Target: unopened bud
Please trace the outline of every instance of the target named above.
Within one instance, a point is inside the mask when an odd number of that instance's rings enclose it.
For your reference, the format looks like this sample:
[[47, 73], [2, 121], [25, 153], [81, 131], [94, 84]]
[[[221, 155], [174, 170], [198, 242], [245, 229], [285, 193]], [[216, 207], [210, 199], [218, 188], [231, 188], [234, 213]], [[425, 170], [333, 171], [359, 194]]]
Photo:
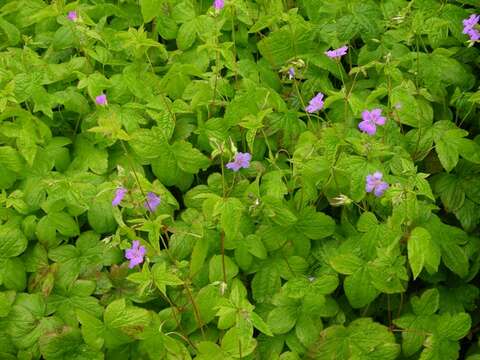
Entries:
[[341, 194], [329, 200], [331, 206], [337, 206], [348, 205], [352, 203], [352, 200], [348, 197], [345, 195]]

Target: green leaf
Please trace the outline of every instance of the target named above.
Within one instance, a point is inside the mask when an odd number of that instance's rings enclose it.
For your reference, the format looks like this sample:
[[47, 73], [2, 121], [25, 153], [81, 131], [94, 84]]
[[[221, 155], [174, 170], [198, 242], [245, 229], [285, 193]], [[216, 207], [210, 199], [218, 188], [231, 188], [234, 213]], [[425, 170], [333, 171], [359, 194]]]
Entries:
[[330, 259], [330, 264], [334, 270], [341, 274], [347, 275], [351, 275], [354, 273], [364, 265], [364, 261], [357, 256], [353, 254], [346, 253], [335, 256]]
[[296, 323], [295, 329], [295, 333], [297, 337], [304, 346], [309, 347], [317, 341], [322, 330], [323, 326], [322, 322], [320, 317], [313, 317], [309, 314], [301, 314], [298, 319]]
[[252, 288], [253, 298], [258, 302], [263, 302], [267, 301], [280, 289], [281, 283], [279, 272], [274, 263], [268, 263], [263, 265], [260, 269], [254, 276], [252, 282]]
[[411, 314], [407, 314], [393, 321], [395, 325], [406, 330], [402, 332], [402, 350], [404, 355], [408, 357], [414, 354], [420, 350], [425, 340], [427, 335], [431, 329], [435, 321], [428, 316], [416, 316]]
[[438, 326], [438, 335], [443, 338], [451, 340], [457, 341], [465, 337], [468, 333], [471, 327], [471, 319], [470, 315], [466, 313], [450, 314], [446, 313], [441, 315]]
[[445, 139], [439, 139], [435, 141], [435, 148], [439, 158], [440, 162], [447, 172], [449, 172], [454, 169], [459, 159], [459, 154], [457, 148], [454, 144]]
[[319, 359], [328, 359], [347, 360], [355, 358], [362, 359], [374, 359], [391, 360], [396, 359], [400, 351], [400, 347], [395, 341], [394, 335], [384, 326], [374, 322], [368, 318], [361, 318], [354, 321], [346, 328], [340, 325], [334, 325], [329, 327], [322, 332], [317, 346], [314, 351], [315, 357]]
[[96, 196], [91, 203], [87, 215], [88, 221], [91, 226], [96, 232], [100, 234], [107, 233], [112, 233], [116, 230], [117, 224], [113, 212], [113, 208], [111, 203], [112, 199], [110, 193], [104, 193]]
[[162, 10], [163, 2], [162, 0], [140, 0], [140, 6], [142, 15], [145, 23], [147, 23], [154, 19], [157, 15], [160, 15]]
[[210, 247], [209, 242], [203, 237], [196, 240], [192, 252], [190, 263], [190, 275], [193, 276], [197, 274], [202, 268], [206, 259]]
[[453, 85], [457, 86], [464, 90], [470, 89], [473, 85], [474, 81], [474, 77], [472, 73], [468, 72], [465, 66], [457, 60], [451, 57], [454, 54], [443, 48], [439, 48], [430, 53], [411, 54], [419, 59], [418, 66], [420, 71], [419, 75], [423, 80], [426, 86], [432, 94], [444, 96], [445, 86]]
[[240, 231], [240, 227], [244, 206], [240, 200], [236, 198], [226, 198], [223, 202], [220, 221], [221, 225], [226, 237], [226, 241], [235, 241], [239, 235]]
[[462, 146], [464, 139], [462, 138], [469, 134], [467, 131], [457, 128], [452, 122], [446, 121], [439, 121], [435, 123], [433, 128], [434, 132], [434, 136], [435, 146], [440, 162], [447, 172], [449, 172], [454, 169], [458, 162], [459, 158], [459, 150]]
[[93, 172], [97, 174], [102, 174], [106, 173], [108, 166], [108, 153], [106, 149], [101, 149], [94, 144], [89, 140], [85, 134], [81, 134], [76, 137], [75, 145], [74, 158], [70, 166], [69, 170], [76, 170], [85, 171], [89, 169]]
[[209, 159], [204, 155], [197, 149], [193, 147], [191, 143], [184, 141], [179, 141], [174, 143], [171, 147], [177, 161], [179, 168], [187, 173], [196, 174], [199, 170], [207, 167], [210, 163]]
[[158, 263], [153, 266], [152, 270], [153, 279], [158, 289], [164, 294], [166, 294], [166, 285], [171, 286], [182, 285], [183, 281], [174, 274], [168, 272], [167, 268], [165, 263]]
[[360, 217], [356, 225], [358, 230], [362, 232], [366, 232], [377, 225], [378, 225], [378, 221], [374, 213], [370, 212], [363, 212]]
[[262, 56], [268, 60], [274, 67], [279, 67], [286, 63], [291, 59], [310, 52], [313, 48], [314, 40], [314, 32], [310, 30], [305, 21], [297, 24], [290, 24], [270, 34], [257, 43], [258, 48]]
[[[156, 159], [151, 160], [152, 168], [154, 174], [164, 185], [169, 186], [175, 185], [186, 184], [185, 188], [188, 188], [193, 180], [193, 176], [182, 171], [179, 167], [175, 155], [169, 146], [165, 146]], [[185, 179], [182, 183], [180, 179]]]
[[315, 210], [311, 208], [304, 208], [302, 212], [298, 215], [298, 219], [299, 219], [295, 225], [296, 229], [302, 233], [307, 237], [313, 240], [318, 240], [329, 236], [333, 234], [335, 227], [335, 222], [331, 217], [320, 212], [315, 212]]
[[132, 134], [128, 144], [133, 148], [134, 152], [138, 155], [143, 162], [147, 162], [160, 156], [160, 154], [168, 148], [168, 144], [164, 136], [164, 135], [158, 127], [153, 127], [150, 129], [139, 129]]
[[196, 39], [196, 26], [195, 21], [191, 21], [189, 22], [183, 23], [180, 27], [178, 31], [177, 38], [176, 37], [177, 46], [179, 49], [184, 51], [189, 49], [192, 46]]
[[224, 281], [225, 279], [228, 281], [232, 279], [237, 275], [239, 271], [238, 267], [234, 261], [229, 258], [231, 257], [219, 255], [214, 255], [211, 259], [209, 265], [209, 278], [210, 282], [217, 281]]
[[447, 212], [453, 212], [460, 209], [463, 205], [465, 200], [465, 191], [461, 183], [461, 179], [457, 178], [454, 174], [450, 174], [442, 173], [435, 177], [434, 188], [436, 193], [439, 194], [443, 204]]
[[456, 140], [456, 144], [459, 152], [462, 157], [471, 162], [476, 164], [480, 164], [480, 145], [478, 144], [474, 141], [469, 139], [461, 138]]
[[305, 296], [305, 293], [309, 290], [310, 284], [309, 280], [305, 278], [301, 277], [291, 278], [283, 287], [283, 290], [286, 295], [291, 298], [298, 299], [299, 299]]
[[418, 128], [425, 128], [431, 125], [433, 120], [433, 111], [431, 105], [425, 100], [421, 98], [417, 98], [412, 95], [415, 91], [415, 86], [410, 82], [392, 88], [391, 102], [394, 104], [400, 104], [401, 108], [397, 110], [398, 117], [401, 123]]
[[283, 181], [284, 173], [283, 171], [271, 171], [266, 174], [262, 177], [261, 188], [261, 192], [267, 195], [280, 200], [284, 198], [284, 197], [288, 192], [287, 188]]
[[349, 276], [344, 280], [344, 290], [348, 300], [353, 308], [360, 308], [366, 306], [376, 298], [378, 294], [378, 290], [373, 286], [369, 271], [368, 271], [367, 267], [360, 267], [356, 272]]
[[0, 275], [0, 279], [6, 289], [13, 290], [22, 291], [26, 288], [27, 280], [27, 276], [24, 264], [21, 258], [16, 258], [0, 259], [1, 263]]
[[252, 325], [261, 332], [269, 336], [274, 336], [270, 328], [267, 324], [259, 315], [254, 312], [253, 311], [250, 315], [251, 317]]
[[338, 276], [335, 274], [322, 274], [317, 277], [310, 282], [310, 286], [309, 293], [317, 295], [315, 296], [321, 295], [325, 295], [333, 293], [339, 284]]
[[252, 338], [252, 334], [242, 332], [242, 329], [236, 328], [231, 328], [226, 332], [221, 341], [221, 346], [223, 351], [229, 354], [230, 358], [238, 358], [250, 355], [254, 350], [256, 346], [256, 340]]
[[52, 44], [54, 49], [58, 51], [59, 50], [63, 50], [74, 46], [78, 41], [72, 27], [68, 26], [63, 26], [58, 28], [56, 32], [54, 33], [53, 38]]
[[408, 253], [408, 257], [411, 269], [413, 274], [413, 278], [416, 279], [422, 270], [425, 262], [425, 255], [430, 249], [433, 245], [431, 241], [430, 233], [425, 229], [421, 227], [416, 227], [411, 233], [407, 243]]
[[76, 236], [80, 234], [80, 230], [78, 225], [72, 217], [68, 214], [64, 212], [54, 212], [47, 215], [48, 220], [56, 229], [60, 234], [70, 237]]
[[20, 229], [13, 225], [0, 225], [0, 258], [6, 258], [15, 257], [19, 255], [24, 252], [27, 246], [28, 240]]
[[178, 30], [178, 28], [176, 22], [169, 16], [161, 15], [157, 17], [157, 21], [158, 31], [159, 35], [166, 40], [172, 40], [176, 38]]
[[251, 234], [247, 236], [245, 240], [247, 248], [250, 253], [256, 257], [260, 259], [266, 259], [267, 257], [267, 251], [260, 237], [256, 235]]
[[378, 258], [368, 264], [368, 266], [370, 273], [370, 277], [373, 285], [381, 292], [389, 294], [403, 292], [404, 290], [404, 284], [408, 279], [407, 271], [404, 264], [405, 262], [405, 257], [399, 256], [396, 252], [392, 252], [388, 251], [379, 252]]
[[13, 291], [2, 291], [4, 292], [0, 292], [0, 318], [7, 316], [10, 311], [12, 306], [15, 299], [15, 292]]
[[150, 323], [150, 315], [147, 310], [132, 306], [127, 306], [124, 299], [120, 299], [112, 302], [106, 307], [104, 315], [104, 321], [107, 328], [119, 330], [128, 335], [134, 335], [142, 332], [144, 328]]
[[17, 27], [4, 19], [0, 17], [0, 28], [6, 36], [7, 40], [7, 42], [2, 45], [2, 47], [5, 45], [11, 46], [15, 46], [19, 43], [21, 38], [21, 34]]
[[460, 246], [456, 244], [452, 241], [448, 241], [441, 244], [442, 252], [442, 259], [446, 266], [455, 273], [461, 277], [465, 277], [468, 275], [469, 265], [468, 258], [464, 250]]
[[436, 288], [424, 291], [421, 297], [413, 296], [410, 301], [413, 309], [414, 313], [418, 315], [432, 315], [438, 310], [440, 298], [440, 294]]
[[269, 314], [267, 319], [267, 323], [269, 327], [274, 334], [283, 334], [288, 332], [294, 327], [297, 320], [297, 309], [293, 306], [281, 306], [273, 309]]
[[[209, 285], [202, 288], [198, 293], [194, 300], [197, 304], [200, 317], [203, 324], [207, 324], [213, 320], [216, 314], [217, 310], [217, 306], [221, 299], [221, 295], [218, 286], [214, 285]], [[192, 329], [199, 329], [199, 324], [194, 315], [194, 319], [195, 325]], [[194, 310], [191, 314], [193, 315]]]
[[438, 217], [432, 215], [428, 222], [424, 223], [423, 225], [431, 235], [433, 241], [441, 250], [442, 261], [450, 270], [461, 277], [465, 277], [468, 275], [469, 267], [469, 263], [467, 255], [463, 247], [459, 245], [468, 239], [466, 235], [461, 229], [455, 227], [443, 224]]
[[427, 337], [425, 341], [427, 346], [422, 352], [418, 360], [458, 360], [459, 356], [460, 345], [456, 342], [447, 340], [440, 337], [434, 334]]
[[91, 349], [83, 343], [80, 331], [77, 329], [65, 326], [61, 331], [57, 332], [46, 333], [41, 336], [39, 340], [39, 345], [40, 351], [44, 359], [58, 360], [62, 359], [71, 358], [82, 360], [92, 359], [93, 360], [99, 360], [103, 359], [103, 354]]
[[272, 221], [278, 225], [283, 226], [293, 226], [298, 220], [297, 216], [289, 209], [285, 202], [279, 199], [267, 195], [262, 198], [264, 207], [264, 212]]
[[216, 344], [212, 342], [206, 341], [202, 341], [197, 344], [197, 346], [198, 354], [196, 359], [201, 360], [225, 360], [225, 356], [223, 353], [222, 349]]

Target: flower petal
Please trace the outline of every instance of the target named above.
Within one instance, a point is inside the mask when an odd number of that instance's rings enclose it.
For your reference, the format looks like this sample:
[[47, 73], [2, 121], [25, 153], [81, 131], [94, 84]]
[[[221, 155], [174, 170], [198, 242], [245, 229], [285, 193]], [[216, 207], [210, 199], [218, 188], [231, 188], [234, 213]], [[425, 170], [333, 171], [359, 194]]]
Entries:
[[382, 179], [383, 175], [381, 172], [377, 171], [375, 172], [374, 172], [373, 176], [372, 176], [374, 180], [378, 180], [377, 181]]
[[389, 188], [389, 185], [385, 182], [381, 182], [375, 187], [375, 191], [374, 192], [375, 196], [379, 197], [383, 195], [385, 191]]
[[370, 135], [374, 135], [376, 132], [376, 128], [375, 124], [369, 121], [364, 120], [358, 124], [359, 129], [364, 132]]

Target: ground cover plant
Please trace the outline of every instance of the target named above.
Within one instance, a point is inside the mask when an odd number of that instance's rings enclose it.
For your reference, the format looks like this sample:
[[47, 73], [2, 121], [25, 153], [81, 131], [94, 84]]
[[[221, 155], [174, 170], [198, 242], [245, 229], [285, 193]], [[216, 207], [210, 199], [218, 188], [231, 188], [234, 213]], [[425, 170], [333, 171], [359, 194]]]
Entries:
[[480, 76], [480, 3], [476, 0], [453, 1], [433, 0], [119, 0], [0, 0], [0, 359], [196, 359], [203, 360], [242, 359], [364, 359], [479, 360], [480, 181], [479, 92]]

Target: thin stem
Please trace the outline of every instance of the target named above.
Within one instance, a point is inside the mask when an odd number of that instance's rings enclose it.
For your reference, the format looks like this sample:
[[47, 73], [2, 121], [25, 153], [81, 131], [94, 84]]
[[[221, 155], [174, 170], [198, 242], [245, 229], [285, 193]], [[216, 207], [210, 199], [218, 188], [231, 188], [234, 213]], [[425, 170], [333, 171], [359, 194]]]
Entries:
[[224, 165], [223, 156], [223, 143], [222, 145], [222, 151], [220, 156], [221, 166], [222, 184], [222, 188], [223, 198], [227, 197], [226, 196], [226, 192], [225, 177]]
[[[185, 332], [183, 327], [176, 314], [177, 310], [180, 314], [180, 310], [178, 307], [167, 295], [160, 292], [161, 296], [167, 301], [172, 309], [172, 314], [177, 325], [177, 326], [183, 334]], [[196, 347], [194, 343], [186, 336], [182, 334], [181, 333], [181, 337], [185, 339], [195, 350], [197, 348]]]
[[233, 46], [234, 72], [235, 83], [237, 83], [237, 67], [236, 58], [237, 56], [236, 43], [235, 26], [234, 21], [236, 14], [235, 7], [232, 7], [232, 36]]
[[223, 231], [221, 231], [220, 236], [221, 243], [220, 241], [221, 249], [222, 268], [223, 278], [223, 280], [226, 285], [227, 283], [226, 269], [225, 262], [225, 253], [224, 240], [225, 235]]
[[134, 164], [124, 143], [121, 139], [120, 142], [123, 149], [128, 161], [129, 161], [131, 169], [133, 173], [138, 186], [146, 202], [148, 209], [149, 207], [150, 212], [153, 212], [152, 208], [151, 208], [147, 198], [146, 194], [143, 189], [139, 180], [139, 178], [136, 171], [134, 167]]
[[201, 319], [201, 318], [197, 305], [194, 300], [191, 292], [189, 288], [188, 284], [185, 284], [185, 287], [184, 287], [187, 293], [187, 297], [188, 297], [193, 309], [195, 317], [199, 327], [202, 334], [203, 339], [205, 340], [205, 334], [203, 328], [203, 322]]
[[[305, 110], [306, 106], [303, 98], [299, 90], [297, 82], [295, 78], [294, 79], [293, 83], [298, 97], [302, 105], [302, 110]], [[306, 113], [308, 120], [308, 122], [311, 127], [313, 127], [313, 123], [311, 119], [310, 115], [307, 111]]]
[[392, 317], [391, 310], [390, 297], [388, 293], [387, 296], [387, 310], [388, 314], [389, 328], [392, 328]]
[[[217, 89], [217, 86], [219, 71], [218, 71], [220, 59], [220, 53], [219, 49], [218, 36], [215, 36], [215, 44], [214, 42], [216, 55], [215, 64], [215, 76], [213, 93], [212, 100], [212, 108], [216, 107], [215, 106], [215, 102]], [[215, 20], [216, 30], [218, 26], [218, 19], [219, 18], [215, 17]], [[208, 114], [208, 118], [210, 118], [211, 114], [210, 113], [210, 106], [207, 107]]]

